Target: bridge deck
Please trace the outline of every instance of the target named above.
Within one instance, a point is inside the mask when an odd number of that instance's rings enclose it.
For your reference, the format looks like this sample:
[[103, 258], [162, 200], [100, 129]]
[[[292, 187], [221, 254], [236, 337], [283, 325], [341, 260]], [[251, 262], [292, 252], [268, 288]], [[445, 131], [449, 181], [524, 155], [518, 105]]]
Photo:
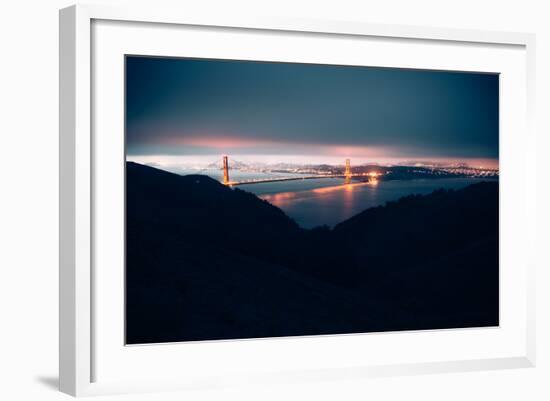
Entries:
[[[307, 176], [287, 177], [283, 177], [260, 179], [256, 180], [236, 181], [231, 181], [226, 185], [233, 186], [244, 185], [264, 183], [275, 182], [287, 181], [302, 180], [316, 179], [329, 178], [346, 178], [345, 174], [339, 174], [335, 175], [315, 175]], [[359, 176], [357, 175], [353, 175], [349, 178], [353, 178], [353, 176]]]

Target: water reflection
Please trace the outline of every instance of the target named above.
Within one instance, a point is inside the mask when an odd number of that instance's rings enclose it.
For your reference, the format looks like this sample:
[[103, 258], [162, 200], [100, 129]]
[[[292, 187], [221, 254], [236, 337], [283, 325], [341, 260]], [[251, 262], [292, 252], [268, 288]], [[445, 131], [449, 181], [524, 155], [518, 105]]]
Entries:
[[301, 226], [307, 228], [323, 225], [333, 226], [370, 207], [375, 207], [411, 194], [428, 194], [439, 188], [456, 189], [481, 181], [480, 179], [464, 178], [397, 181], [379, 181], [375, 178], [371, 178], [370, 182], [361, 182], [353, 181], [348, 183], [343, 179], [321, 180], [313, 186], [314, 182], [301, 182], [264, 184], [242, 186], [242, 189], [255, 193], [261, 198], [280, 208]]
[[349, 192], [353, 190], [353, 188], [360, 186], [368, 185], [371, 183], [365, 182], [359, 182], [357, 183], [346, 183], [339, 185], [338, 185], [314, 189], [310, 191], [313, 192], [317, 194], [322, 194], [326, 193], [340, 190], [344, 190]]
[[296, 219], [299, 224], [305, 227], [311, 227], [326, 224], [331, 225], [335, 223], [346, 219], [355, 214], [360, 199], [354, 199], [355, 195], [360, 196], [358, 189], [364, 187], [376, 188], [377, 182], [373, 181], [367, 182], [345, 182], [334, 185], [306, 190], [298, 191], [293, 191], [270, 194], [259, 195], [259, 197], [284, 210], [292, 217]]
[[355, 187], [370, 185], [372, 186], [376, 185], [372, 182], [360, 182], [358, 183], [347, 183], [301, 191], [282, 192], [270, 194], [259, 195], [259, 197], [279, 207], [281, 207], [285, 202], [303, 200], [308, 199], [313, 197], [317, 198], [321, 198], [325, 195], [335, 191], [352, 192]]

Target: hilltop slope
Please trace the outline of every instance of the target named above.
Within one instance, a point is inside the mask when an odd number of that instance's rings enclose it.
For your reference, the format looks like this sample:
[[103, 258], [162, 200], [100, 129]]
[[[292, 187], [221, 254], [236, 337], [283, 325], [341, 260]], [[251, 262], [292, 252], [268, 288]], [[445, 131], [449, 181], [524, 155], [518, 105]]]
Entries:
[[348, 290], [334, 286], [292, 270], [278, 263], [279, 253], [286, 254], [284, 249], [292, 247], [303, 231], [279, 209], [244, 191], [230, 189], [205, 176], [180, 176], [132, 163], [127, 163], [127, 342], [132, 343], [163, 342], [168, 341], [293, 335], [316, 333], [348, 332], [358, 326], [369, 327], [366, 310], [358, 317], [356, 296]]
[[378, 208], [369, 209], [338, 225], [333, 229], [303, 230], [279, 209], [247, 192], [229, 188], [210, 178], [198, 175], [180, 176], [133, 163], [127, 163], [127, 342], [133, 343], [394, 330], [497, 325], [498, 321], [498, 183], [480, 183], [458, 191], [439, 191], [427, 196], [411, 196]]

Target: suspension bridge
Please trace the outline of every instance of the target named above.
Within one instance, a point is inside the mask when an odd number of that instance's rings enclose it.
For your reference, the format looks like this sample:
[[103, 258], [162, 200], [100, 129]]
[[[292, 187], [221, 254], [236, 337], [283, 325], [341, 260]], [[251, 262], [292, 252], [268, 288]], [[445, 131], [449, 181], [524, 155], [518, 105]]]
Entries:
[[233, 186], [254, 184], [274, 182], [288, 181], [305, 180], [327, 178], [344, 178], [346, 184], [351, 182], [351, 179], [356, 176], [363, 176], [366, 174], [353, 174], [352, 172], [350, 159], [346, 159], [344, 172], [339, 174], [309, 174], [311, 175], [303, 174], [287, 177], [281, 176], [265, 177], [254, 179], [247, 179], [236, 181], [231, 181], [229, 174], [229, 161], [228, 156], [223, 156], [222, 160], [223, 176], [223, 185]]

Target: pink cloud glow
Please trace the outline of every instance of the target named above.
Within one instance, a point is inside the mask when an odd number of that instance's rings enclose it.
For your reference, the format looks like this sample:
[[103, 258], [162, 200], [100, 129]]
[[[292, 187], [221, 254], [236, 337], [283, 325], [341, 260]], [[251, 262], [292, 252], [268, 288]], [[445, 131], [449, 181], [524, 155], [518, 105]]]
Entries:
[[[133, 159], [147, 159], [163, 164], [169, 159], [173, 161], [177, 160], [182, 163], [201, 164], [206, 161], [225, 154], [237, 160], [248, 162], [260, 162], [271, 164], [282, 162], [305, 164], [343, 164], [346, 158], [352, 159], [352, 165], [371, 163], [384, 165], [397, 164], [424, 164], [435, 163], [447, 165], [465, 163], [473, 167], [481, 167], [498, 169], [498, 159], [462, 157], [442, 155], [418, 155], [418, 150], [399, 147], [337, 144], [317, 144], [294, 142], [286, 142], [260, 138], [248, 138], [236, 135], [189, 134], [176, 136], [172, 132], [158, 135], [155, 142], [168, 147], [182, 150], [182, 155], [155, 155], [131, 157]], [[196, 156], [192, 154], [198, 149]]]
[[183, 137], [173, 136], [165, 136], [158, 138], [158, 143], [166, 145], [179, 146], [191, 146], [209, 148], [219, 151], [224, 149], [247, 148], [252, 148], [260, 146], [264, 147], [277, 144], [277, 142], [268, 140], [258, 139], [253, 139], [231, 136], [187, 136]]

